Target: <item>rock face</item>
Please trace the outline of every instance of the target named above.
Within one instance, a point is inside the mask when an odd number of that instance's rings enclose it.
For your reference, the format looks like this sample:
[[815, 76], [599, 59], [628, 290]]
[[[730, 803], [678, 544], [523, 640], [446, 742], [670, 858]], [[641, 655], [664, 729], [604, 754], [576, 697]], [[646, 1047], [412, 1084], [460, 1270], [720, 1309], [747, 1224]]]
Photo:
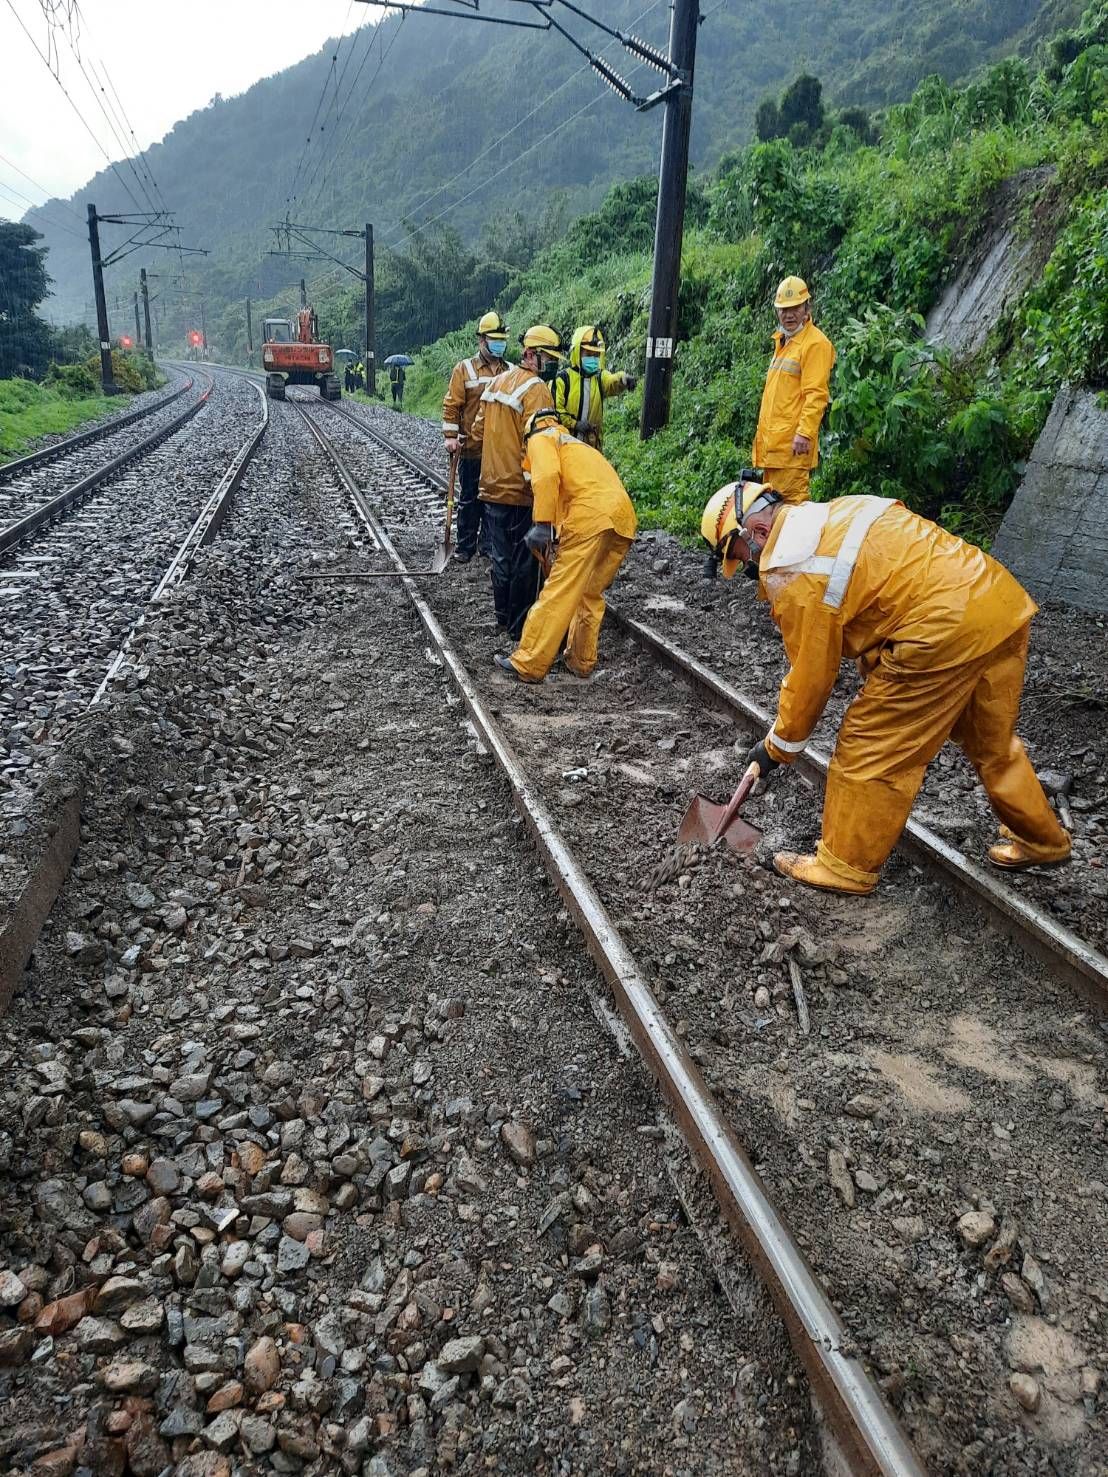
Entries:
[[1098, 407], [1094, 391], [1067, 387], [1059, 393], [1033, 451], [1022, 482], [1004, 518], [992, 551], [1037, 599], [1055, 598], [1092, 612], [1108, 612], [1108, 412]]
[[1053, 244], [1054, 232], [1038, 221], [1036, 231], [1020, 230], [1019, 215], [1029, 197], [1049, 183], [1054, 170], [1044, 168], [1027, 170], [1002, 183], [994, 205], [990, 224], [927, 317], [927, 339], [948, 348], [960, 359], [981, 350], [999, 315], [1027, 289]]

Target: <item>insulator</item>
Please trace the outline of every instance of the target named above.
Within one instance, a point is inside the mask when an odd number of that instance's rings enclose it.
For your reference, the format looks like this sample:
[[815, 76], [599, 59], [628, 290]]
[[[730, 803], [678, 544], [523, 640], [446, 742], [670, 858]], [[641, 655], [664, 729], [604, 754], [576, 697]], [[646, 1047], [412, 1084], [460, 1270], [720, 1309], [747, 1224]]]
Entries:
[[619, 76], [601, 57], [590, 57], [592, 67], [599, 75], [603, 77], [614, 90], [627, 101], [635, 102], [635, 97], [626, 81]]
[[672, 74], [673, 69], [667, 57], [657, 48], [651, 44], [633, 35], [621, 33], [620, 39], [624, 47], [645, 62], [668, 76]]

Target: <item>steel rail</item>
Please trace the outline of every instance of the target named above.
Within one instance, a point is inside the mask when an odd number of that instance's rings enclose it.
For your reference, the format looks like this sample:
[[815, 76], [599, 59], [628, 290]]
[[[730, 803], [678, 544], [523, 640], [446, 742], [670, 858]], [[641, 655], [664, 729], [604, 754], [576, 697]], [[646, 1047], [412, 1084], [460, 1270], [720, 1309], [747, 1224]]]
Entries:
[[298, 406], [313, 436], [340, 476], [364, 524], [395, 567], [427, 633], [456, 686], [475, 730], [498, 761], [549, 875], [584, 936], [590, 953], [610, 986], [639, 1049], [676, 1116], [687, 1141], [711, 1179], [722, 1208], [770, 1292], [853, 1473], [889, 1477], [923, 1477], [924, 1470], [896, 1418], [861, 1362], [847, 1351], [849, 1342], [842, 1324], [790, 1228], [771, 1201], [750, 1160], [711, 1095], [698, 1068], [666, 1018], [647, 981], [511, 747], [381, 523], [316, 420]]
[[155, 413], [172, 403], [192, 388], [194, 381], [190, 378], [186, 383], [151, 405], [125, 413], [106, 424], [78, 433], [39, 450], [0, 464], [0, 485], [38, 466], [46, 464], [72, 451], [101, 439], [119, 429]]
[[[1108, 1003], [1108, 959], [1034, 903], [1008, 887], [921, 822], [909, 818], [899, 845], [916, 861], [949, 876], [984, 905], [992, 921], [1023, 948], [1062, 975], [1102, 1008]], [[620, 628], [655, 657], [760, 737], [772, 726], [774, 716], [667, 637], [609, 604], [608, 613]], [[794, 762], [819, 785], [825, 783], [830, 756], [811, 746]]]
[[[954, 881], [982, 905], [994, 926], [1084, 995], [1098, 1009], [1108, 1004], [1108, 958], [1054, 918], [1043, 908], [1019, 894], [921, 822], [909, 818], [898, 846], [918, 863]], [[661, 633], [607, 603], [608, 616], [633, 640], [738, 721], [741, 726], [762, 736], [772, 726], [774, 715]], [[395, 454], [440, 490], [446, 487], [444, 475], [342, 407], [328, 403], [330, 407], [371, 439]], [[796, 761], [799, 768], [820, 785], [825, 783], [830, 756], [811, 745]]]
[[[269, 406], [263, 389], [255, 383], [252, 387], [259, 393], [263, 416], [238, 451], [180, 545], [173, 559], [149, 597], [147, 604], [152, 607], [165, 598], [168, 591], [180, 585], [187, 576], [199, 550], [212, 542], [224, 520], [244, 475], [269, 425]], [[146, 622], [145, 612], [130, 627], [90, 703], [90, 708], [98, 705], [112, 682], [126, 661], [136, 633]]]
[[213, 382], [209, 379], [208, 387], [192, 405], [165, 425], [44, 503], [0, 530], [0, 556], [60, 516], [72, 506], [94, 492], [118, 472], [150, 452], [176, 432], [205, 406], [211, 393]]

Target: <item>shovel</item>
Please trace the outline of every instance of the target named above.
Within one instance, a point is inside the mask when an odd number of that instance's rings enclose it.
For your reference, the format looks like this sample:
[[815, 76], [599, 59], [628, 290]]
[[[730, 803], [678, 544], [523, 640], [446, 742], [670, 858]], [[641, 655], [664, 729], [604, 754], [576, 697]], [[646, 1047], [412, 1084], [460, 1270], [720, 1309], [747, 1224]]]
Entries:
[[752, 762], [745, 772], [730, 801], [725, 805], [714, 802], [700, 793], [694, 796], [683, 817], [678, 832], [678, 843], [685, 844], [712, 845], [722, 838], [734, 852], [742, 854], [752, 852], [761, 839], [763, 833], [737, 816], [740, 808], [760, 776], [758, 762]]
[[452, 521], [458, 457], [455, 452], [450, 458], [450, 464], [444, 523], [440, 541], [436, 547], [432, 560], [430, 573], [441, 574], [447, 567], [450, 561], [453, 547], [452, 530]]

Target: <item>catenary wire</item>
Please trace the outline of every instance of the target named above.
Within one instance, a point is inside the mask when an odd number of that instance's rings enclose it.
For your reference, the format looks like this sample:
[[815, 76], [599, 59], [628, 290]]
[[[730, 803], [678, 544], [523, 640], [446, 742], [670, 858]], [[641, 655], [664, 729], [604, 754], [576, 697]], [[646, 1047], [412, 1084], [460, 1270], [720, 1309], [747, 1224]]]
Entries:
[[5, 0], [6, 4], [37, 54], [56, 83], [92, 141], [101, 152], [126, 195], [137, 211], [142, 212], [144, 207], [135, 196], [126, 179], [120, 172], [63, 83], [51, 66], [48, 57], [41, 49], [29, 30], [12, 0]]

